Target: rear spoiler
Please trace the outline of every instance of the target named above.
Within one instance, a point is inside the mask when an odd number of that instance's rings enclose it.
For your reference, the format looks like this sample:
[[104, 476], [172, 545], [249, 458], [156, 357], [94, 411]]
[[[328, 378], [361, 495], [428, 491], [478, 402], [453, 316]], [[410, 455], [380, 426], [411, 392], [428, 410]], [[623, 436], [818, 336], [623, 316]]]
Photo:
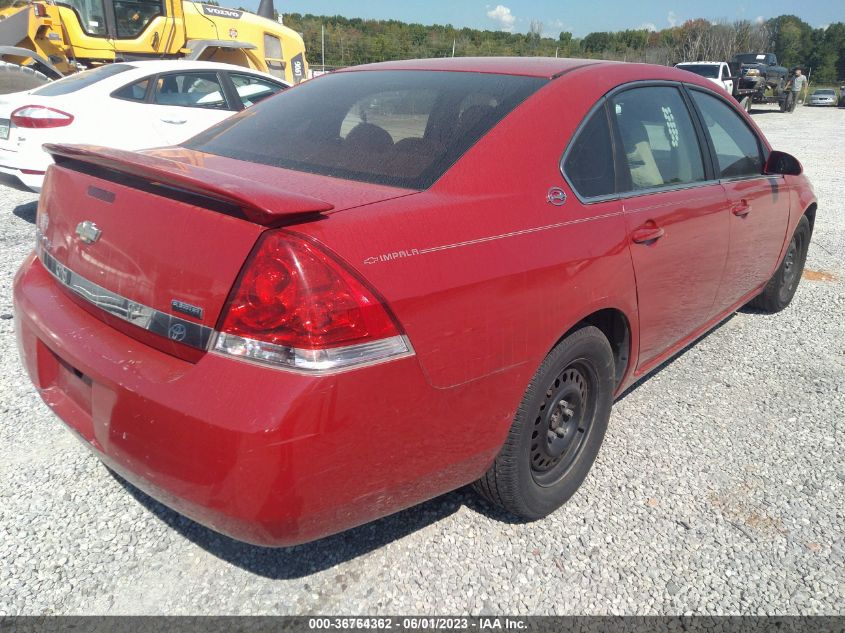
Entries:
[[334, 208], [332, 204], [319, 199], [274, 188], [265, 184], [181, 161], [154, 155], [95, 146], [55, 144], [45, 144], [44, 148], [59, 165], [71, 161], [145, 180], [154, 185], [161, 185], [194, 194], [239, 208], [246, 218], [258, 224], [269, 225], [287, 216], [327, 212]]

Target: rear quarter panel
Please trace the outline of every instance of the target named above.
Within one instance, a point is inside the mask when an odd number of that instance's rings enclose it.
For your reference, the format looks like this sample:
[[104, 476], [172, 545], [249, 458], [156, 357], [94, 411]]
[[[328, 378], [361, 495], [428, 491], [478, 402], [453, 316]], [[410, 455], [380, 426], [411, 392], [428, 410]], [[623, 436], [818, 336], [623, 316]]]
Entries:
[[[549, 83], [515, 110], [462, 157], [432, 188], [420, 194], [335, 215], [328, 221], [311, 224], [305, 229], [346, 258], [383, 294], [407, 332], [429, 382], [439, 390], [454, 388], [504, 372], [512, 372], [509, 391], [498, 396], [508, 404], [506, 422], [510, 420], [527, 384], [544, 357], [565, 332], [585, 316], [603, 307], [621, 309], [633, 324], [636, 318], [636, 294], [620, 202], [581, 205], [560, 174], [559, 162], [571, 135], [603, 90], [573, 90], [571, 84], [558, 80]], [[568, 196], [566, 204], [557, 207], [546, 201], [549, 187], [561, 187]]]

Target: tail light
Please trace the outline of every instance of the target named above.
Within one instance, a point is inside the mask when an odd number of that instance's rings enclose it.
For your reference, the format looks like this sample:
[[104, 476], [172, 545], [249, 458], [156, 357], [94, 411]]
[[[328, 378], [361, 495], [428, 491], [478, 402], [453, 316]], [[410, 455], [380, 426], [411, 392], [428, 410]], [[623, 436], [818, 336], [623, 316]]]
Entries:
[[74, 118], [72, 115], [49, 107], [34, 105], [27, 105], [14, 110], [11, 115], [11, 122], [18, 127], [23, 128], [52, 128], [68, 126], [73, 122]]
[[382, 361], [411, 354], [412, 349], [382, 300], [354, 273], [314, 242], [295, 234], [279, 230], [266, 232], [251, 254], [224, 308], [214, 346], [216, 351], [273, 365], [312, 372], [329, 371]]
[[35, 3], [33, 5], [34, 13], [36, 17], [47, 17], [48, 14], [45, 4]]

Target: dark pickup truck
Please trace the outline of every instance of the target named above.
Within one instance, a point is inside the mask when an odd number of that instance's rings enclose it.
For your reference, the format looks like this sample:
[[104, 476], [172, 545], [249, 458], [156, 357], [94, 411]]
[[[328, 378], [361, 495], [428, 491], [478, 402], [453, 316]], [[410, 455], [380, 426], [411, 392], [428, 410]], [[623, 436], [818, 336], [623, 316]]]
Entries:
[[788, 72], [786, 68], [779, 65], [776, 55], [772, 53], [745, 53], [735, 55], [729, 62], [732, 76], [739, 78], [737, 88], [755, 91], [754, 100], [759, 101], [764, 100], [766, 88], [771, 88], [773, 96], [780, 96], [787, 81]]

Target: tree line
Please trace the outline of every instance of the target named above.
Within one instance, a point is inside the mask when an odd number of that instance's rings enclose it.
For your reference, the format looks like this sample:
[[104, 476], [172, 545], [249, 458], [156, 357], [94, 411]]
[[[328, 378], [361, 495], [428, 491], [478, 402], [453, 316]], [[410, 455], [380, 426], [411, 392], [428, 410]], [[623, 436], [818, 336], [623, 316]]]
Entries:
[[594, 32], [578, 39], [568, 32], [561, 32], [555, 37], [544, 34], [544, 24], [533, 20], [527, 34], [454, 27], [450, 25], [424, 25], [391, 20], [375, 20], [293, 13], [285, 13], [282, 18], [285, 24], [302, 34], [312, 68], [322, 65], [321, 44], [325, 39], [325, 66], [336, 67], [397, 59], [436, 57], [454, 56], [548, 56], [597, 58], [664, 64], [700, 60], [726, 61], [736, 53], [751, 52], [774, 52], [783, 66], [802, 66], [805, 70], [812, 69], [813, 78], [823, 82], [834, 82], [845, 77], [845, 23], [839, 21], [824, 28], [814, 28], [795, 15], [784, 15], [761, 22], [689, 20], [680, 25], [660, 30], [632, 29], [613, 32]]

